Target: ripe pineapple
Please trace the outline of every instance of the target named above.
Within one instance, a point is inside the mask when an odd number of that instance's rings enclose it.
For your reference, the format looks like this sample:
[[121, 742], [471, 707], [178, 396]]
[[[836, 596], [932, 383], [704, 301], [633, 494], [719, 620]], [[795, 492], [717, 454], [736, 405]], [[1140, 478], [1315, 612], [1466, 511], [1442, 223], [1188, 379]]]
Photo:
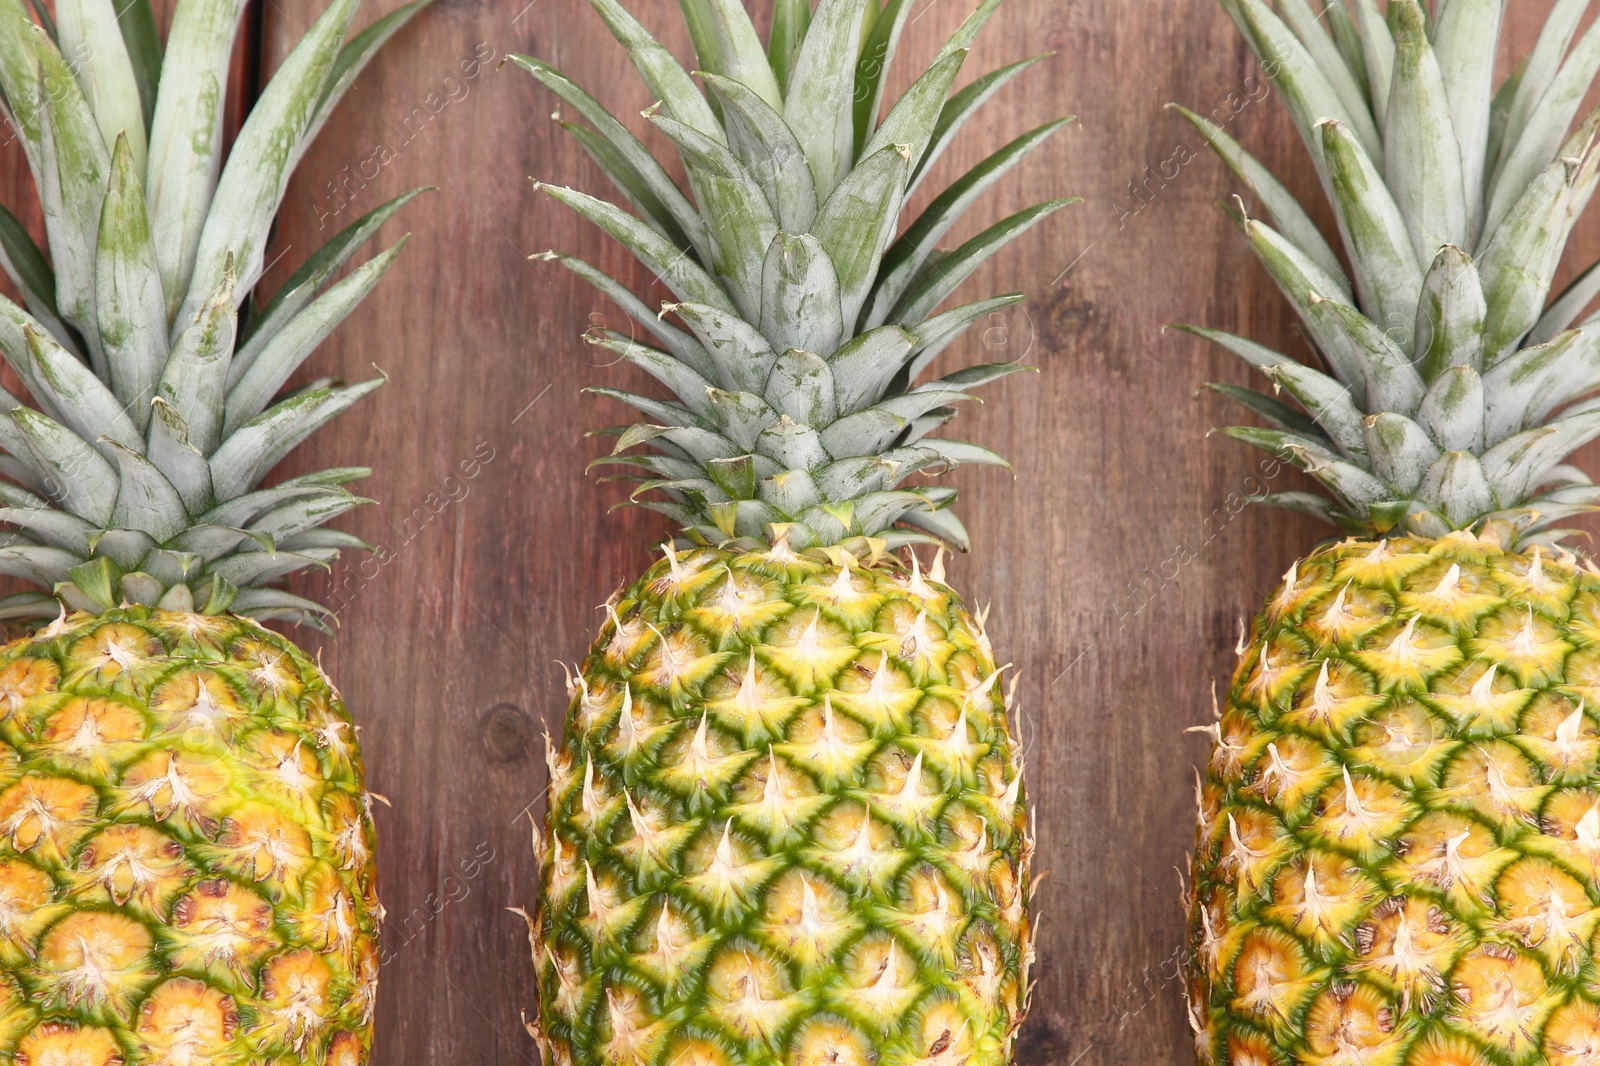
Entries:
[[0, 601], [6, 620], [56, 619], [0, 649], [0, 1058], [24, 1066], [301, 1062], [353, 1066], [368, 1061], [377, 970], [374, 836], [354, 729], [335, 689], [313, 661], [258, 621], [277, 618], [318, 625], [325, 609], [270, 585], [362, 542], [320, 526], [362, 501], [344, 487], [368, 471], [338, 468], [256, 488], [282, 455], [377, 385], [318, 381], [273, 401], [287, 377], [380, 278], [397, 246], [330, 286], [331, 277], [406, 197], [383, 206], [323, 246], [266, 306], [240, 307], [259, 277], [271, 222], [296, 159], [372, 52], [417, 8], [406, 7], [345, 42], [357, 0], [334, 0], [265, 88], [222, 166], [223, 94], [243, 0], [178, 0], [163, 56], [146, 0], [56, 0], [54, 20], [36, 27], [20, 0], [0, 0], [0, 86], [34, 173], [44, 210], [50, 261], [11, 214], [0, 211], [3, 263], [29, 310], [0, 298], [0, 349], [32, 403], [0, 391], [8, 417], [0, 420], [0, 571], [45, 588]]
[[1596, 187], [1600, 110], [1570, 127], [1600, 65], [1600, 26], [1574, 41], [1586, 1], [1558, 0], [1527, 62], [1494, 87], [1501, 0], [1390, 0], [1385, 20], [1370, 1], [1331, 4], [1320, 22], [1303, 0], [1222, 0], [1291, 109], [1333, 205], [1351, 272], [1267, 170], [1204, 117], [1184, 112], [1260, 202], [1272, 225], [1239, 211], [1237, 219], [1263, 263], [1295, 307], [1326, 373], [1238, 337], [1196, 329], [1259, 369], [1275, 385], [1274, 396], [1218, 385], [1273, 426], [1225, 431], [1295, 462], [1330, 494], [1278, 493], [1266, 501], [1326, 518], [1347, 536], [1294, 564], [1248, 632], [1198, 791], [1200, 817], [1190, 896], [1190, 1013], [1201, 1063], [1432, 1066], [1502, 1063], [1595, 1064], [1600, 1049], [1600, 569], [1562, 547], [1564, 519], [1598, 509], [1600, 487], [1562, 459], [1600, 432], [1600, 316], [1581, 317], [1600, 289], [1599, 268], [1547, 301], [1564, 243]]
[[659, 315], [619, 283], [572, 256], [549, 253], [631, 314], [654, 344], [604, 330], [587, 338], [645, 369], [674, 394], [672, 400], [596, 388], [641, 410], [647, 421], [619, 429], [611, 462], [640, 468], [639, 501], [681, 524], [682, 541], [608, 605], [609, 619], [575, 678], [563, 742], [550, 746], [547, 834], [538, 840], [542, 896], [529, 924], [541, 1002], [531, 1031], [552, 1066], [911, 1064], [994, 1066], [1006, 1062], [1027, 1001], [1031, 941], [1027, 914], [1029, 841], [1019, 753], [1008, 731], [1002, 680], [981, 627], [933, 568], [889, 554], [914, 543], [968, 544], [948, 490], [906, 479], [963, 462], [1005, 464], [987, 448], [929, 436], [976, 387], [1022, 368], [1013, 364], [980, 365], [919, 385], [921, 371], [971, 323], [1022, 298], [1014, 294], [933, 313], [981, 261], [1064, 202], [1016, 213], [948, 253], [934, 247], [968, 205], [1062, 123], [1030, 131], [967, 172], [895, 239], [903, 202], [963, 123], [1028, 61], [990, 73], [949, 95], [970, 43], [998, 2], [986, 0], [880, 122], [884, 75], [911, 4], [895, 0], [779, 0], [766, 49], [737, 0], [683, 2], [708, 96], [615, 0], [593, 3], [661, 102], [645, 116], [679, 151], [694, 203], [630, 133], [577, 86], [540, 60], [512, 57], [590, 125], [567, 125], [638, 214], [566, 188], [545, 188], [633, 251], [675, 294]]

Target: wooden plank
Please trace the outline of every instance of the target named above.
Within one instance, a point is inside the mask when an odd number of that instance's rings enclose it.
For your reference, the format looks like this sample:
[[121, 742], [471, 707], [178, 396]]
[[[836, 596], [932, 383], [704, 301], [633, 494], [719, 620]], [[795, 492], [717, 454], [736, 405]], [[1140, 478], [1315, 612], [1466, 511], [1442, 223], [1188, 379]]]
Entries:
[[[950, 571], [973, 604], [993, 603], [993, 639], [1022, 674], [1023, 731], [1038, 810], [1042, 929], [1035, 1007], [1017, 1057], [1024, 1064], [1182, 1062], [1191, 1049], [1176, 970], [1182, 935], [1178, 877], [1192, 839], [1189, 771], [1205, 744], [1181, 730], [1209, 719], [1208, 687], [1232, 670], [1235, 633], [1290, 562], [1324, 534], [1311, 522], [1242, 503], [1254, 490], [1302, 483], [1207, 429], [1235, 417], [1220, 398], [1195, 391], [1204, 380], [1245, 381], [1241, 368], [1162, 324], [1199, 321], [1298, 350], [1287, 310], [1214, 205], [1237, 187], [1164, 103], [1173, 100], [1219, 115], [1301, 195], [1316, 187], [1285, 114], [1215, 4], [1012, 0], [972, 54], [972, 71], [1048, 48], [1059, 52], [941, 164], [955, 175], [1007, 136], [1069, 110], [1083, 119], [1002, 186], [991, 212], [1069, 192], [1088, 199], [996, 259], [965, 291], [1026, 289], [1027, 307], [971, 336], [949, 360], [1021, 356], [1043, 368], [1040, 378], [1005, 382], [962, 418], [963, 433], [1014, 458], [1018, 481], [966, 469], [956, 474], [977, 549]], [[381, 997], [378, 1062], [535, 1062], [518, 1014], [534, 1005], [524, 933], [504, 907], [533, 901], [525, 808], [538, 812], [544, 777], [537, 732], [560, 721], [566, 701], [556, 661], [580, 658], [600, 617], [594, 607], [645, 565], [666, 524], [640, 511], [607, 512], [623, 493], [581, 472], [602, 447], [583, 433], [623, 417], [616, 406], [579, 393], [584, 384], [642, 385], [637, 376], [597, 359], [576, 338], [587, 327], [621, 318], [570, 277], [525, 258], [551, 246], [579, 254], [641, 286], [649, 279], [618, 248], [527, 187], [528, 175], [600, 191], [604, 180], [547, 119], [555, 102], [498, 57], [519, 50], [550, 59], [630, 116], [651, 102], [583, 0], [440, 5], [402, 33], [358, 83], [290, 187], [270, 280], [280, 280], [340, 223], [415, 184], [440, 185], [382, 234], [414, 238], [389, 278], [314, 360], [313, 372], [365, 377], [377, 363], [391, 382], [289, 464], [370, 463], [379, 470], [365, 490], [384, 502], [345, 524], [389, 549], [387, 565], [348, 559], [332, 577], [344, 626], [322, 653], [360, 721], [373, 786], [393, 803], [379, 812], [384, 898], [391, 911]], [[321, 6], [320, 0], [281, 0], [265, 12], [268, 69]], [[964, 13], [964, 4], [922, 7], [907, 32], [906, 55], [925, 60]], [[1515, 5], [1506, 51], [1527, 47], [1547, 2]], [[647, 0], [639, 15], [683, 55], [669, 0]], [[1600, 253], [1600, 224], [1588, 221], [1577, 244], [1588, 258]], [[329, 580], [300, 580], [301, 592], [329, 595]]]

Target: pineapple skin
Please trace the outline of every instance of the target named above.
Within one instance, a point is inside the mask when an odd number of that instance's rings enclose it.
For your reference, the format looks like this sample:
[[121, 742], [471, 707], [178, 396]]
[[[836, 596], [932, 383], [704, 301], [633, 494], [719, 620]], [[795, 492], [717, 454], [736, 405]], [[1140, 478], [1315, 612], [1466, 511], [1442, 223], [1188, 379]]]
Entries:
[[1026, 1006], [1032, 947], [1027, 908], [1031, 847], [1019, 752], [1007, 726], [1005, 695], [984, 632], [945, 585], [834, 549], [797, 554], [779, 545], [745, 553], [710, 547], [671, 552], [619, 596], [577, 679], [561, 745], [551, 747], [546, 833], [539, 841], [542, 910], [530, 919], [542, 1014], [530, 1027], [549, 1066], [817, 1066], [1004, 1065]]
[[245, 618], [166, 612], [134, 606], [100, 615], [75, 614], [0, 649], [0, 1056], [18, 1066], [302, 1063], [357, 1066], [368, 1061], [378, 962], [374, 835], [352, 723], [328, 679], [293, 643]]
[[1346, 540], [1298, 562], [1254, 623], [1216, 729], [1218, 739], [1198, 787], [1200, 816], [1189, 897], [1190, 1007], [1199, 1063], [1426, 1066], [1537, 1062], [1565, 1066], [1591, 1062], [1600, 1044], [1600, 784], [1596, 719], [1600, 706], [1600, 575], [1571, 556], [1503, 550], [1496, 539], [1462, 532], [1439, 539]]

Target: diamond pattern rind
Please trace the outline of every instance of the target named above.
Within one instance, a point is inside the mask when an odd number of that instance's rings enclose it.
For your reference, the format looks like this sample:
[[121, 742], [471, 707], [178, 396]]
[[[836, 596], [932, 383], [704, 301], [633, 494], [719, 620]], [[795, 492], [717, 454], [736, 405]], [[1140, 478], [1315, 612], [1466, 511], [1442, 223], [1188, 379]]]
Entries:
[[284, 638], [246, 619], [136, 609], [71, 616], [0, 649], [0, 1057], [23, 1066], [135, 1066], [159, 1063], [230, 1066], [278, 1061], [360, 1066], [368, 1060], [378, 963], [374, 836], [353, 725], [322, 671]]
[[947, 586], [883, 562], [868, 568], [843, 550], [797, 554], [783, 546], [744, 554], [709, 547], [671, 553], [618, 598], [576, 681], [563, 742], [550, 750], [549, 814], [541, 850], [541, 910], [530, 922], [542, 1003], [535, 1034], [552, 1066], [1003, 1065], [1025, 1007], [1031, 950], [1027, 911], [1030, 840], [1016, 747], [1007, 728], [1005, 696], [986, 638]]
[[1453, 1066], [1600, 1063], [1600, 725], [1600, 573], [1566, 554], [1504, 552], [1493, 542], [1460, 532], [1438, 540], [1345, 541], [1298, 562], [1252, 624], [1199, 789], [1200, 814], [1189, 902], [1190, 998], [1198, 1061], [1233, 1066]]

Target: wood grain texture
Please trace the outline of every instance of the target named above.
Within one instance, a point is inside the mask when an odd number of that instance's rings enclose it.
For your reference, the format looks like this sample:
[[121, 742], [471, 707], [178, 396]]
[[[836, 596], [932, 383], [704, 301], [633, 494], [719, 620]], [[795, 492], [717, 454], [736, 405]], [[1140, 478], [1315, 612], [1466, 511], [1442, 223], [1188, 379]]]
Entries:
[[[1026, 290], [1026, 307], [965, 339], [948, 361], [1024, 358], [1043, 372], [1001, 383], [957, 425], [1015, 460], [1020, 479], [965, 469], [954, 476], [977, 550], [953, 564], [951, 578], [973, 604], [992, 603], [995, 647], [1019, 668], [1031, 791], [1038, 805], [1041, 932], [1035, 1011], [1023, 1034], [1021, 1064], [1184, 1063], [1191, 1047], [1176, 974], [1182, 937], [1178, 873], [1192, 839], [1191, 765], [1205, 756], [1204, 742], [1182, 730], [1209, 720], [1209, 685], [1232, 669], [1234, 636], [1288, 564], [1324, 534], [1315, 523], [1243, 503], [1252, 492], [1300, 483], [1238, 444], [1204, 434], [1235, 416], [1202, 382], [1247, 380], [1241, 367], [1162, 324], [1197, 321], [1298, 350], [1286, 308], [1215, 205], [1237, 186], [1165, 103], [1177, 100], [1220, 119], [1303, 196], [1316, 188], [1297, 137], [1218, 6], [1191, 0], [1011, 0], [973, 50], [969, 72], [1049, 49], [1058, 54], [1006, 94], [939, 167], [953, 176], [1017, 132], [1069, 111], [1081, 118], [1000, 187], [987, 218], [1056, 194], [1086, 198], [996, 258], [962, 292]], [[413, 239], [387, 280], [314, 359], [313, 372], [365, 377], [381, 366], [390, 384], [291, 459], [290, 469], [368, 462], [378, 471], [364, 489], [380, 501], [345, 524], [385, 548], [384, 563], [347, 559], [334, 575], [297, 584], [341, 606], [342, 632], [321, 651], [360, 722], [373, 788], [393, 804], [378, 811], [388, 923], [376, 1060], [387, 1064], [536, 1062], [518, 1018], [534, 998], [523, 927], [503, 908], [533, 902], [527, 816], [542, 814], [541, 729], [558, 728], [566, 703], [558, 661], [581, 658], [601, 616], [595, 607], [642, 568], [668, 527], [646, 511], [610, 510], [624, 494], [582, 471], [602, 447], [583, 433], [626, 417], [615, 404], [579, 393], [584, 384], [644, 385], [635, 373], [601, 362], [578, 339], [585, 327], [624, 319], [573, 278], [526, 256], [551, 247], [578, 254], [641, 287], [650, 279], [618, 247], [530, 188], [529, 175], [602, 192], [603, 177], [549, 119], [556, 101], [498, 58], [516, 50], [548, 59], [630, 117], [651, 100], [584, 0], [437, 0], [365, 73], [305, 161], [285, 203], [270, 286], [346, 220], [411, 186], [440, 186], [385, 229], [385, 244], [408, 230]], [[264, 14], [267, 71], [322, 7], [322, 0], [275, 0]], [[918, 7], [903, 49], [905, 60], [927, 60], [967, 7], [941, 0]], [[1505, 55], [1528, 49], [1548, 0], [1513, 0]], [[639, 17], [684, 56], [686, 43], [669, 0], [640, 0]], [[1587, 220], [1574, 244], [1578, 260], [1600, 255], [1600, 221]], [[363, 20], [396, 5], [368, 0]]]

